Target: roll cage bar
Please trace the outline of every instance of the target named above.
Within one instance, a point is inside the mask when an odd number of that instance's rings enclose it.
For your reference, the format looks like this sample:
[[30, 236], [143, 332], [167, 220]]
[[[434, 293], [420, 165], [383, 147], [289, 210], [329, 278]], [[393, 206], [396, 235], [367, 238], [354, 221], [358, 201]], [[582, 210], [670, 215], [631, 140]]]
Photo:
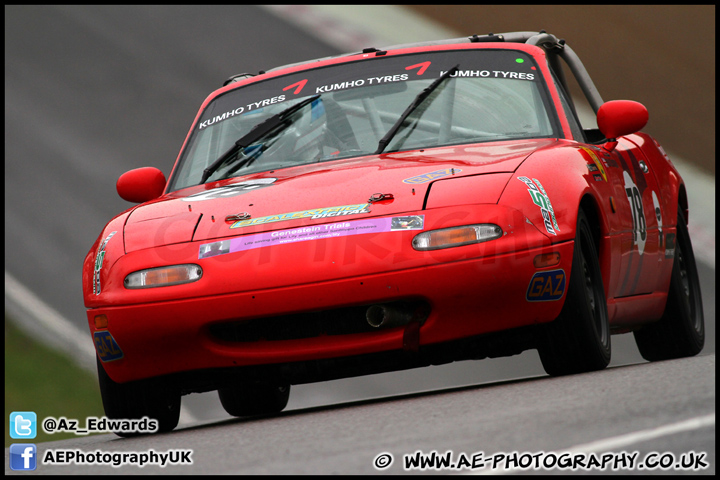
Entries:
[[[559, 39], [541, 29], [541, 32], [513, 32], [498, 34], [476, 35], [451, 39], [414, 43], [395, 45], [383, 49], [367, 48], [361, 52], [332, 56], [314, 60], [290, 64], [274, 68], [267, 71], [275, 71], [281, 69], [324, 61], [330, 59], [370, 53], [375, 53], [376, 56], [385, 54], [389, 50], [441, 45], [488, 42], [523, 43], [540, 47], [546, 52], [549, 66], [566, 92], [570, 91], [559, 60], [561, 57], [570, 69], [591, 106], [596, 114], [604, 102], [580, 59], [566, 43], [564, 39]], [[223, 85], [235, 82], [254, 75], [250, 74], [240, 74], [228, 78]]]

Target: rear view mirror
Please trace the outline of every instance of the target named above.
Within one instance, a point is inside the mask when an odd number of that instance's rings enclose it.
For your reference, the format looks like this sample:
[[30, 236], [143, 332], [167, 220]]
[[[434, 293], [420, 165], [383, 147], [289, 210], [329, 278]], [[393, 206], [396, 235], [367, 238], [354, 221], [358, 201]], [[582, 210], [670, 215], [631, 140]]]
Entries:
[[127, 201], [135, 203], [142, 203], [159, 197], [163, 193], [166, 183], [165, 175], [159, 169], [152, 167], [143, 167], [126, 172], [120, 176], [116, 184], [117, 191], [121, 198]]

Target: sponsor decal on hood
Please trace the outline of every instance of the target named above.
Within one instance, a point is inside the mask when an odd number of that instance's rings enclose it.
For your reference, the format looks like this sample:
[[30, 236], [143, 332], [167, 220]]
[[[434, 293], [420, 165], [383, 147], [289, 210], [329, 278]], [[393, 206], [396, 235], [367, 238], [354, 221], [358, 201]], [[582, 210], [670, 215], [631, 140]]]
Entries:
[[424, 215], [411, 215], [407, 216], [375, 218], [310, 226], [248, 235], [200, 245], [198, 255], [199, 259], [230, 253], [239, 252], [264, 247], [329, 238], [335, 238], [373, 233], [413, 230], [422, 230], [424, 226]]
[[321, 208], [301, 211], [276, 215], [272, 215], [253, 219], [243, 220], [236, 222], [230, 227], [231, 229], [249, 226], [304, 218], [317, 219], [331, 217], [343, 216], [370, 213], [369, 204], [360, 204]]

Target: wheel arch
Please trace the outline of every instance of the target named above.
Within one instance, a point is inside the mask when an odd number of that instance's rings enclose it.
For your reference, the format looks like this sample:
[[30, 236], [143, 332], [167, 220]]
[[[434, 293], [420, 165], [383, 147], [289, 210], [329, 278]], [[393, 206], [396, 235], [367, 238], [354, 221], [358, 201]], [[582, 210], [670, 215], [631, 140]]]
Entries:
[[607, 237], [607, 225], [604, 221], [604, 214], [597, 198], [588, 191], [580, 199], [578, 209], [584, 212], [590, 226], [591, 233], [600, 267], [600, 273], [605, 294], [610, 291], [610, 281], [613, 269], [612, 247]]
[[600, 208], [597, 201], [594, 196], [587, 193], [580, 199], [579, 206], [579, 210], [583, 210], [590, 224], [593, 240], [595, 244], [595, 248], [599, 258], [601, 258], [601, 243], [603, 234]]
[[[685, 186], [682, 182], [679, 186], [678, 192], [677, 203], [678, 207], [682, 212], [687, 226], [689, 222], [689, 204], [686, 190]], [[669, 218], [677, 218], [677, 212], [676, 214]]]

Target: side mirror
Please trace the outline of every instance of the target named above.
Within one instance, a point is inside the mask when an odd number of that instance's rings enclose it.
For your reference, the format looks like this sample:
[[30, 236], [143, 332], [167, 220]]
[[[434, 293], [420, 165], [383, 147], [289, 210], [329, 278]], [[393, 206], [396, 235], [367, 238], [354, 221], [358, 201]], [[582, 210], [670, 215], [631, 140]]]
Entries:
[[597, 124], [599, 129], [605, 137], [610, 140], [605, 146], [606, 149], [611, 150], [616, 146], [618, 137], [635, 133], [642, 129], [647, 123], [649, 117], [646, 107], [640, 103], [634, 101], [624, 100], [617, 100], [604, 103], [599, 109], [597, 115]]
[[127, 201], [135, 203], [142, 203], [159, 197], [165, 189], [166, 181], [164, 174], [159, 169], [152, 167], [143, 167], [126, 172], [120, 176], [116, 184], [116, 188], [120, 197]]

